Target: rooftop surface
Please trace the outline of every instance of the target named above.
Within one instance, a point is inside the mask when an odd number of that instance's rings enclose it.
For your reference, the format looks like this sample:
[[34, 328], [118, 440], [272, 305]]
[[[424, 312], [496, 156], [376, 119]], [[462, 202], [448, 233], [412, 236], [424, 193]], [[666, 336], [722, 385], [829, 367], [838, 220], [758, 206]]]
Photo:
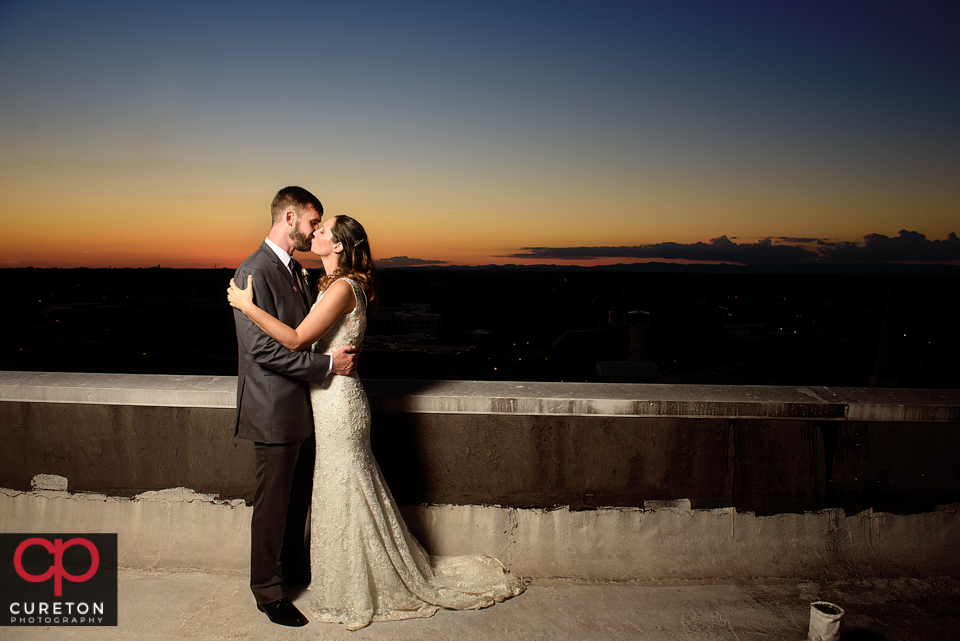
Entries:
[[[786, 579], [713, 582], [681, 581], [594, 583], [555, 579], [532, 579], [525, 594], [482, 611], [442, 611], [427, 619], [376, 623], [353, 633], [338, 625], [313, 622], [299, 629], [273, 625], [255, 607], [244, 573], [162, 572], [121, 569], [119, 579], [119, 623], [117, 627], [0, 627], [0, 638], [26, 641], [70, 638], [75, 640], [132, 639], [155, 641], [179, 639], [243, 639], [284, 640], [309, 639], [366, 641], [463, 640], [477, 641], [510, 640], [590, 641], [594, 640], [737, 641], [803, 640], [807, 637], [810, 603], [823, 599], [845, 609], [845, 633], [841, 638], [847, 641], [960, 639], [960, 580], [955, 578], [835, 579], [816, 582]], [[294, 600], [307, 615], [308, 591]]]

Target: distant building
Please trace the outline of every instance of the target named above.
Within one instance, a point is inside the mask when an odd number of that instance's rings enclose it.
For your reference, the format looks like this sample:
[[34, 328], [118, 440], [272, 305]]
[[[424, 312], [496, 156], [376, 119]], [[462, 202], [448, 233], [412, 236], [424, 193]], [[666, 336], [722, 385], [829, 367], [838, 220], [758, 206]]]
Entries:
[[657, 364], [652, 361], [647, 351], [647, 330], [650, 313], [643, 311], [637, 310], [629, 312], [625, 315], [630, 327], [629, 340], [629, 348], [626, 361], [618, 361], [598, 360], [596, 364], [597, 371], [603, 379], [609, 382], [657, 382], [659, 378], [659, 369]]
[[418, 303], [406, 303], [400, 308], [381, 308], [368, 321], [367, 333], [385, 335], [417, 335], [435, 338], [442, 336], [443, 328], [443, 318], [441, 314], [430, 312], [430, 304]]
[[413, 312], [401, 311], [395, 313], [395, 320], [400, 334], [422, 334], [433, 337], [439, 336], [442, 332], [442, 316], [436, 313], [422, 312]]

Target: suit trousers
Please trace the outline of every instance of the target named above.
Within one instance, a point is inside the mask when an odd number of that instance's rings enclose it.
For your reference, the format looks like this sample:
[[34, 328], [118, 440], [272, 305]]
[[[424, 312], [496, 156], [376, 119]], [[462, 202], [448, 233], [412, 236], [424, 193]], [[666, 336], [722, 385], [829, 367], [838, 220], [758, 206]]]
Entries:
[[251, 527], [251, 589], [258, 603], [268, 603], [284, 597], [283, 586], [286, 579], [305, 585], [310, 581], [308, 526], [315, 456], [315, 439], [312, 434], [307, 439], [290, 443], [274, 444], [254, 443], [257, 486], [254, 497]]

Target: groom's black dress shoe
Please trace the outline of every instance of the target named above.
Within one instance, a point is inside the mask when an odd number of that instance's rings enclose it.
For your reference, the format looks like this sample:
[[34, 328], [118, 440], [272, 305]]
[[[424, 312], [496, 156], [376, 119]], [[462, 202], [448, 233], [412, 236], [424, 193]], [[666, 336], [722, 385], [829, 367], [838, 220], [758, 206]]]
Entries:
[[272, 622], [281, 625], [296, 627], [304, 626], [309, 622], [298, 609], [293, 604], [288, 598], [282, 598], [272, 602], [257, 605], [258, 609], [266, 614]]

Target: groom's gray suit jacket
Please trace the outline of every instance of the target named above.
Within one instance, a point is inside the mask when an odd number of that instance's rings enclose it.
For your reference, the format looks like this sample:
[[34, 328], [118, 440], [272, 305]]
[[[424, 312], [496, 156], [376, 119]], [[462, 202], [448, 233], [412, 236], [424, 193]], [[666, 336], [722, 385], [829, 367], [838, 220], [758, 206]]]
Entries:
[[[237, 410], [235, 436], [267, 444], [289, 443], [307, 438], [314, 429], [307, 381], [322, 382], [328, 373], [329, 356], [308, 351], [292, 352], [268, 336], [241, 312], [234, 309], [238, 346], [238, 371]], [[312, 296], [305, 290], [306, 282], [298, 273], [295, 277], [265, 242], [237, 268], [234, 279], [238, 287], [245, 288], [248, 274], [253, 274], [254, 302], [262, 309], [295, 329], [309, 312]]]

